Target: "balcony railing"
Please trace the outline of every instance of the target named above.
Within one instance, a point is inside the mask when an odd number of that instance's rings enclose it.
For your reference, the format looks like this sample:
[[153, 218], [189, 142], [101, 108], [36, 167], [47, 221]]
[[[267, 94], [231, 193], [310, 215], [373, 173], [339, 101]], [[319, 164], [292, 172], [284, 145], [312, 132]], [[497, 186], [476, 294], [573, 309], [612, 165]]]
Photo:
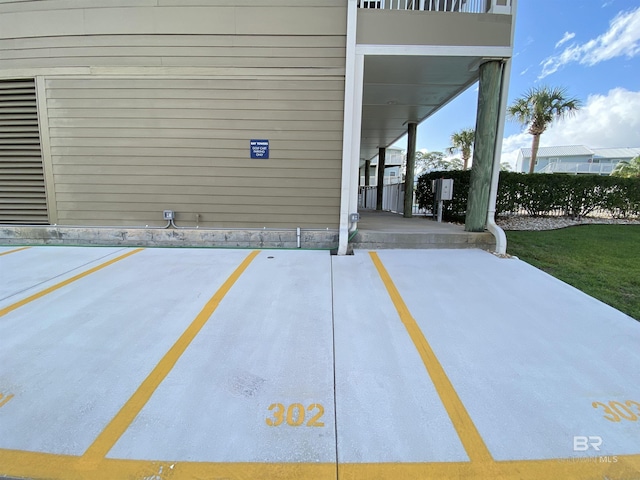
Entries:
[[587, 174], [610, 175], [614, 169], [617, 163], [612, 163], [608, 162], [604, 163], [580, 162], [569, 162], [565, 161], [563, 162], [553, 162], [546, 165], [541, 169], [540, 169], [538, 173], [556, 173], [579, 174]]
[[368, 9], [403, 10], [412, 10], [469, 13], [492, 13], [511, 14], [511, 0], [358, 0], [358, 7]]

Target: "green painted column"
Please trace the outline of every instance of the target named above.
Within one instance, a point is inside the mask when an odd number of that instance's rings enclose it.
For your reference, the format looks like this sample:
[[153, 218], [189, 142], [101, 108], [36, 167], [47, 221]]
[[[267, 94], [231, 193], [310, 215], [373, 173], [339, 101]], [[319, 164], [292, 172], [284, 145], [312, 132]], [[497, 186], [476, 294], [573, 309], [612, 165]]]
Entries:
[[366, 160], [365, 163], [365, 177], [364, 184], [365, 186], [369, 186], [370, 184], [370, 160]]
[[[365, 178], [364, 179], [364, 184], [367, 188], [370, 184], [370, 160], [366, 160], [365, 162], [364, 173]], [[367, 208], [367, 202], [368, 198], [369, 190], [365, 188], [364, 191], [364, 208]]]
[[482, 232], [485, 228], [489, 205], [489, 200], [499, 115], [501, 83], [503, 63], [499, 61], [489, 61], [479, 66], [479, 81], [478, 104], [473, 157], [465, 225], [465, 230], [471, 232]]
[[415, 168], [416, 146], [417, 123], [411, 121], [408, 125], [408, 136], [407, 159], [405, 181], [404, 204], [404, 211], [403, 216], [406, 218], [412, 218], [413, 196], [413, 185]]
[[385, 172], [386, 152], [386, 148], [379, 148], [377, 172], [376, 210], [381, 211], [383, 204], [384, 176]]

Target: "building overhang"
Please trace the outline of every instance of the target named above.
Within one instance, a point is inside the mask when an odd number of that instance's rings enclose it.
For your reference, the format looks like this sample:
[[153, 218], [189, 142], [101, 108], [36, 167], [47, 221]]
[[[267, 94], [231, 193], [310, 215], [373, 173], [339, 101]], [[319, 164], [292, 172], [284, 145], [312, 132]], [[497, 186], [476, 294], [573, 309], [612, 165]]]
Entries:
[[378, 149], [392, 144], [406, 133], [408, 122], [419, 123], [438, 111], [477, 81], [479, 66], [485, 61], [512, 57], [512, 38], [513, 16], [491, 13], [466, 13], [455, 11], [394, 10], [387, 7], [380, 9], [358, 9], [356, 55], [364, 56], [361, 144], [360, 162], [378, 155]]

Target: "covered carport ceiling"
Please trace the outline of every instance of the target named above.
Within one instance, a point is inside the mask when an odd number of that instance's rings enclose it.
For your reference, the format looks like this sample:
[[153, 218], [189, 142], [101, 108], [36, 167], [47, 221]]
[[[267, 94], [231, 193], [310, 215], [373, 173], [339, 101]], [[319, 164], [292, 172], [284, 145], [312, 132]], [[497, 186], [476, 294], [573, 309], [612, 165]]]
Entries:
[[389, 146], [406, 133], [408, 122], [421, 122], [441, 108], [476, 81], [478, 77], [478, 67], [482, 60], [478, 57], [454, 56], [366, 55], [364, 61], [364, 83], [361, 140], [361, 159], [370, 159], [377, 155], [379, 148]]

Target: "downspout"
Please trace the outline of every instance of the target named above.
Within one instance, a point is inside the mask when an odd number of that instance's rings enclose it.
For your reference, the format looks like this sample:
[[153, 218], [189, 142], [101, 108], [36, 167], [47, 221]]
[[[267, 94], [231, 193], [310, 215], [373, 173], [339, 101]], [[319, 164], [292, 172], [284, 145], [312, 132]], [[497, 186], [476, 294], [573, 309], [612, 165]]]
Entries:
[[341, 181], [341, 187], [338, 255], [347, 255], [350, 224], [350, 203], [352, 178], [352, 162], [359, 162], [359, 157], [352, 159], [352, 147], [354, 131], [354, 103], [355, 81], [355, 55], [357, 11], [357, 0], [348, 0], [345, 63], [345, 79], [343, 137]]
[[502, 141], [504, 133], [505, 115], [505, 106], [508, 99], [508, 87], [504, 84], [508, 81], [511, 69], [511, 59], [507, 59], [503, 65], [502, 74], [502, 82], [500, 106], [498, 117], [498, 125], [496, 135], [496, 141], [494, 155], [492, 177], [490, 188], [489, 206], [486, 223], [487, 229], [496, 239], [496, 245], [495, 252], [500, 255], [506, 255], [507, 239], [504, 230], [496, 224], [495, 219], [497, 196], [499, 180], [499, 176], [501, 168], [501, 159]]
[[[493, 172], [490, 190], [489, 206], [486, 225], [488, 231], [496, 238], [496, 245], [495, 252], [500, 255], [505, 255], [507, 247], [507, 239], [504, 230], [496, 224], [495, 219], [497, 197], [500, 171], [501, 167], [501, 156], [505, 122], [506, 108], [508, 101], [508, 87], [510, 79], [512, 59], [511, 57], [505, 60], [502, 71], [501, 94], [496, 140], [494, 155]], [[513, 0], [511, 8], [512, 19], [511, 38], [511, 47], [513, 48], [514, 37], [515, 33], [515, 22], [517, 10], [517, 0]]]

